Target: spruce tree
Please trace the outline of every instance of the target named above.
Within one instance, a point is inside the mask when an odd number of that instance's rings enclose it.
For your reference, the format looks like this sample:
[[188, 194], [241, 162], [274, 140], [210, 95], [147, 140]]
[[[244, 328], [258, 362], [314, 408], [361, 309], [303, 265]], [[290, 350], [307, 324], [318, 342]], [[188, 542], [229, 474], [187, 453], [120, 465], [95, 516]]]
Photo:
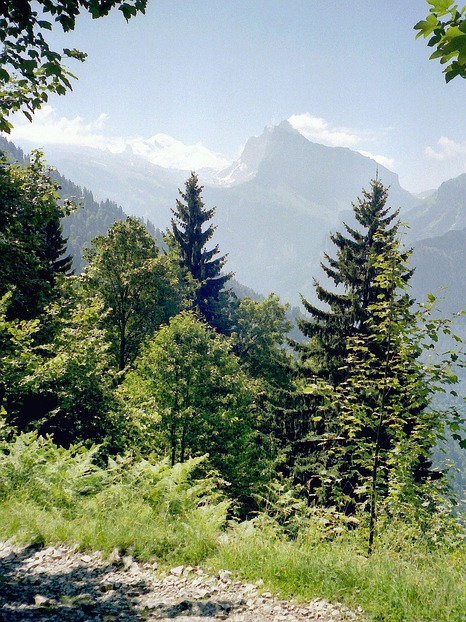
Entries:
[[[353, 207], [355, 219], [361, 227], [357, 229], [345, 224], [346, 236], [340, 233], [332, 234], [331, 239], [337, 249], [335, 258], [325, 255], [324, 271], [337, 287], [331, 292], [315, 282], [317, 298], [328, 307], [323, 309], [302, 300], [311, 317], [300, 321], [301, 330], [309, 340], [304, 344], [293, 344], [299, 356], [299, 371], [302, 391], [296, 417], [301, 423], [300, 434], [291, 442], [291, 458], [295, 477], [308, 488], [310, 497], [317, 501], [338, 506], [347, 513], [353, 513], [358, 505], [368, 500], [367, 489], [360, 488], [370, 477], [370, 448], [376, 446], [380, 465], [377, 482], [378, 492], [384, 494], [388, 490], [390, 466], [385, 457], [418, 429], [427, 401], [427, 392], [417, 360], [421, 350], [417, 347], [406, 348], [404, 337], [412, 332], [415, 318], [407, 288], [412, 273], [407, 264], [409, 253], [399, 243], [398, 211], [391, 212], [386, 205], [388, 190], [376, 178]], [[429, 476], [428, 451], [421, 447], [411, 463], [413, 479], [424, 482]], [[393, 422], [386, 426], [385, 416], [390, 410]], [[383, 394], [384, 386], [390, 386], [389, 394]], [[427, 437], [432, 432], [423, 426]]]
[[231, 278], [232, 273], [222, 274], [222, 269], [227, 261], [225, 256], [216, 257], [219, 253], [218, 244], [210, 250], [205, 249], [206, 245], [212, 237], [216, 228], [210, 223], [204, 230], [203, 226], [211, 220], [215, 212], [215, 208], [205, 209], [201, 194], [203, 189], [199, 184], [197, 175], [193, 172], [185, 184], [185, 192], [179, 191], [181, 199], [177, 199], [172, 221], [172, 237], [178, 245], [181, 265], [191, 276], [195, 282], [194, 306], [211, 326], [220, 332], [228, 332], [227, 317], [228, 292], [224, 291], [224, 285]]
[[[378, 178], [371, 182], [371, 191], [362, 190], [362, 195], [353, 206], [354, 217], [363, 230], [358, 230], [344, 223], [347, 236], [339, 232], [332, 234], [330, 238], [337, 250], [335, 259], [325, 253], [325, 261], [321, 265], [326, 275], [336, 286], [335, 291], [326, 290], [318, 281], [314, 280], [315, 289], [318, 300], [326, 306], [322, 309], [302, 298], [303, 305], [311, 317], [299, 319], [299, 327], [308, 341], [304, 345], [293, 343], [302, 361], [301, 370], [311, 375], [316, 375], [336, 387], [346, 378], [345, 360], [347, 351], [346, 340], [368, 330], [365, 323], [370, 314], [370, 308], [378, 299], [379, 295], [388, 296], [389, 292], [383, 291], [377, 281], [380, 269], [374, 259], [383, 255], [399, 234], [398, 210], [393, 212], [386, 205], [388, 191]], [[413, 272], [407, 269], [402, 278], [407, 284]], [[406, 262], [409, 252], [400, 252], [399, 261]]]
[[61, 220], [54, 219], [46, 223], [44, 233], [45, 242], [42, 254], [46, 265], [46, 269], [50, 274], [50, 279], [52, 282], [56, 274], [63, 274], [69, 277], [73, 272], [72, 266], [73, 260], [72, 255], [67, 255], [67, 241], [63, 236], [63, 229]]

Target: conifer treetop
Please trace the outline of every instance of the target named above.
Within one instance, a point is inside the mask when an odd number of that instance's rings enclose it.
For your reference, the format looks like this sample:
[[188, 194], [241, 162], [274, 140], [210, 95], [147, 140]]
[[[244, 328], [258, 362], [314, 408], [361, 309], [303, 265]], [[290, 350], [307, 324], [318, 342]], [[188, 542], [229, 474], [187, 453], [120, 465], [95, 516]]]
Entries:
[[210, 222], [215, 213], [215, 208], [206, 209], [202, 197], [203, 186], [199, 184], [198, 176], [193, 171], [185, 184], [185, 191], [179, 190], [180, 197], [176, 202], [176, 208], [172, 210], [171, 231], [172, 237], [179, 248], [181, 266], [185, 269], [197, 283], [194, 305], [205, 319], [215, 328], [219, 328], [221, 324], [222, 306], [222, 291], [226, 282], [232, 277], [232, 273], [223, 274], [222, 270], [226, 262], [226, 256], [217, 256], [219, 252], [218, 244], [209, 250], [205, 248], [215, 231], [215, 226]]

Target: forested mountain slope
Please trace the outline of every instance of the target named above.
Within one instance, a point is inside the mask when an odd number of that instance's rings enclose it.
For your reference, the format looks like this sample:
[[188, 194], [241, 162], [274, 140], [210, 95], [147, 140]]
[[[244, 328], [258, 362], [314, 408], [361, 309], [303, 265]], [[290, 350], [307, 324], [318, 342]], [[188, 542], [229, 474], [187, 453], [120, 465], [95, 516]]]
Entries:
[[[441, 304], [446, 312], [455, 312], [466, 307], [466, 288], [462, 286], [466, 257], [464, 239], [466, 235], [466, 174], [446, 182], [438, 190], [422, 201], [401, 189], [396, 175], [367, 158], [348, 149], [330, 148], [310, 142], [285, 122], [278, 126], [267, 128], [261, 136], [249, 138], [240, 158], [225, 170], [214, 173], [206, 170], [200, 172], [200, 179], [205, 178], [204, 196], [209, 204], [217, 206], [215, 239], [228, 255], [228, 265], [241, 283], [264, 295], [273, 290], [285, 300], [298, 304], [300, 292], [313, 300], [312, 278], [322, 278], [320, 266], [323, 251], [329, 251], [329, 231], [341, 230], [343, 220], [352, 223], [351, 204], [376, 173], [390, 189], [388, 202], [395, 208], [401, 207], [400, 218], [409, 224], [405, 243], [414, 247], [412, 263], [417, 268], [412, 282], [414, 298], [422, 300], [431, 292], [444, 299]], [[160, 230], [168, 226], [174, 204], [187, 173], [155, 166], [130, 153], [112, 154], [96, 150], [50, 147], [47, 151], [53, 164], [59, 164], [59, 180], [65, 196], [73, 198], [84, 207], [64, 220], [64, 228], [76, 270], [80, 271], [82, 250], [95, 235], [106, 232], [110, 224], [129, 213], [152, 219], [153, 234], [160, 238]], [[0, 148], [6, 149], [17, 159], [23, 159], [22, 151], [4, 139], [0, 139]], [[67, 180], [63, 174], [84, 185], [85, 189]], [[96, 192], [101, 201], [93, 199]], [[112, 198], [125, 206], [124, 210]]]
[[[77, 205], [77, 209], [63, 220], [63, 233], [67, 241], [68, 253], [73, 257], [73, 268], [77, 273], [81, 272], [83, 265], [82, 255], [84, 250], [95, 236], [106, 233], [111, 224], [126, 217], [125, 213], [121, 207], [108, 199], [101, 201], [96, 201], [91, 190], [79, 186], [63, 176], [59, 171], [54, 171], [53, 175], [60, 184], [60, 194], [63, 199], [71, 199]], [[27, 158], [23, 151], [11, 142], [0, 136], [0, 150], [7, 154], [14, 161], [24, 164]], [[155, 229], [152, 224], [153, 233], [156, 233]]]
[[[312, 279], [318, 271], [322, 251], [327, 243], [329, 232], [341, 226], [342, 219], [352, 220], [352, 202], [376, 175], [390, 188], [390, 204], [404, 211], [415, 207], [420, 200], [401, 188], [396, 175], [373, 160], [349, 149], [328, 147], [310, 142], [286, 122], [266, 128], [261, 136], [250, 138], [238, 160], [224, 171], [196, 170], [203, 185], [205, 202], [217, 208], [215, 240], [228, 255], [229, 268], [240, 282], [264, 295], [272, 291], [293, 304], [299, 304], [301, 292], [307, 297], [313, 297]], [[99, 200], [109, 198], [118, 202], [126, 213], [149, 219], [161, 230], [170, 225], [171, 209], [189, 172], [163, 168], [150, 163], [128, 151], [118, 154], [88, 148], [47, 146], [45, 150], [48, 161], [67, 177], [92, 190]]]

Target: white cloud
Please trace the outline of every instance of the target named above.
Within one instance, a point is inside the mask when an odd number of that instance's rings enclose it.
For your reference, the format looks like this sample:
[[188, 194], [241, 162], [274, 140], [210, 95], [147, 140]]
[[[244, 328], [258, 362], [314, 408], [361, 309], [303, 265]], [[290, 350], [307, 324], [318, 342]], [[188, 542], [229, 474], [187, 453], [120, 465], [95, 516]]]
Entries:
[[342, 127], [331, 127], [329, 123], [323, 118], [313, 116], [308, 113], [291, 115], [288, 120], [290, 124], [304, 136], [309, 139], [324, 144], [328, 146], [353, 147], [363, 140], [363, 137], [359, 135], [354, 131], [350, 129]]
[[18, 114], [14, 120], [14, 126], [11, 132], [11, 138], [18, 142], [25, 140], [41, 146], [49, 144], [66, 144], [93, 147], [101, 149], [107, 148], [113, 151], [119, 151], [124, 149], [124, 141], [120, 138], [110, 138], [103, 133], [107, 117], [105, 113], [100, 114], [95, 120], [87, 122], [79, 115], [71, 119], [64, 117], [59, 117], [51, 106], [45, 106], [40, 110], [36, 112], [32, 124]]
[[148, 139], [135, 139], [128, 142], [134, 153], [143, 157], [153, 163], [168, 168], [178, 168], [186, 170], [199, 169], [204, 167], [213, 168], [224, 168], [231, 162], [222, 156], [211, 151], [199, 142], [193, 145], [187, 145], [176, 139], [163, 133], [159, 133]]
[[364, 156], [368, 157], [372, 159], [383, 166], [392, 171], [396, 171], [396, 162], [394, 158], [390, 158], [382, 155], [375, 154], [369, 153], [371, 152], [359, 150], [359, 153]]
[[59, 117], [51, 106], [45, 106], [40, 110], [36, 112], [32, 124], [19, 115], [14, 121], [14, 128], [11, 133], [11, 139], [19, 143], [25, 140], [38, 146], [50, 144], [75, 145], [109, 150], [114, 153], [121, 153], [129, 147], [136, 154], [159, 166], [188, 170], [199, 169], [204, 167], [217, 168], [222, 168], [231, 163], [226, 158], [211, 151], [200, 142], [193, 145], [187, 145], [168, 135], [159, 133], [147, 139], [139, 137], [123, 138], [108, 135], [105, 131], [106, 122], [108, 117], [104, 112], [93, 121], [85, 121], [80, 115], [73, 118]]
[[458, 157], [466, 154], [466, 142], [460, 143], [454, 141], [444, 136], [443, 136], [438, 140], [437, 145], [438, 149], [436, 150], [428, 145], [425, 151], [428, 158], [442, 161]]

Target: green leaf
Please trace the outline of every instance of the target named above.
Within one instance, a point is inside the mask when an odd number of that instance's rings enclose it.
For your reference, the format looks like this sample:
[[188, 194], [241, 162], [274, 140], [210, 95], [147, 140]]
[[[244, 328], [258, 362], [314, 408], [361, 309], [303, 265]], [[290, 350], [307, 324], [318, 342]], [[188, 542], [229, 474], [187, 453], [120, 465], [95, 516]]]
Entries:
[[426, 19], [418, 22], [413, 28], [420, 31], [416, 36], [417, 38], [421, 36], [425, 38], [431, 34], [434, 31], [438, 24], [438, 22], [434, 15], [429, 15]]
[[427, 42], [428, 47], [433, 47], [437, 45], [442, 39], [442, 38], [441, 34], [435, 34], [430, 40], [429, 38], [428, 44]]
[[7, 83], [10, 81], [10, 76], [8, 72], [4, 69], [0, 67], [0, 81]]
[[446, 41], [451, 41], [457, 38], [458, 37], [464, 36], [464, 33], [458, 27], [454, 26], [453, 28], [453, 26], [447, 29], [444, 37]]
[[132, 17], [136, 15], [137, 11], [136, 7], [132, 6], [127, 3], [123, 3], [119, 8], [119, 9], [123, 14], [126, 20], [128, 20]]
[[452, 8], [455, 3], [450, 0], [427, 0], [428, 4], [432, 5], [431, 11], [439, 16], [447, 14]]
[[0, 116], [0, 131], [10, 134], [13, 127], [13, 125], [5, 118], [1, 115]]
[[459, 75], [459, 70], [457, 67], [456, 69], [451, 66], [445, 70], [445, 79], [446, 83], [448, 83], [453, 79]]
[[56, 63], [50, 62], [43, 65], [43, 68], [47, 76], [55, 75], [57, 76], [61, 75], [62, 71], [63, 71], [62, 67], [58, 64]]
[[65, 56], [76, 59], [82, 62], [84, 62], [88, 55], [87, 54], [76, 49], [74, 49], [64, 48], [63, 52]]

